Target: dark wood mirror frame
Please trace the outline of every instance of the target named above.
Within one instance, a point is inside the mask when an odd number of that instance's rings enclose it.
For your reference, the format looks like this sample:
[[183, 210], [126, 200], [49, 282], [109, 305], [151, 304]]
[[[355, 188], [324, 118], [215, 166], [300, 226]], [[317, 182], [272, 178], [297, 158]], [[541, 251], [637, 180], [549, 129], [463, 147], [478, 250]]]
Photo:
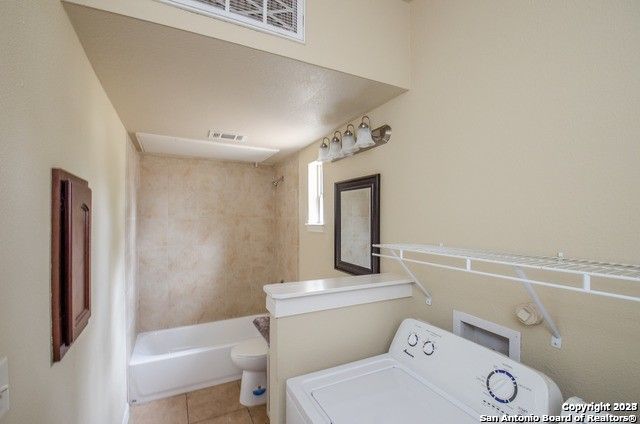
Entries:
[[354, 275], [376, 274], [380, 272], [380, 258], [372, 254], [379, 253], [379, 249], [372, 247], [371, 252], [371, 268], [366, 268], [359, 265], [343, 261], [341, 255], [341, 237], [342, 233], [341, 222], [341, 193], [347, 191], [367, 188], [371, 188], [371, 200], [370, 209], [371, 213], [370, 234], [370, 239], [372, 244], [378, 244], [380, 241], [380, 174], [377, 174], [353, 179], [335, 183], [334, 200], [334, 268], [348, 273]]

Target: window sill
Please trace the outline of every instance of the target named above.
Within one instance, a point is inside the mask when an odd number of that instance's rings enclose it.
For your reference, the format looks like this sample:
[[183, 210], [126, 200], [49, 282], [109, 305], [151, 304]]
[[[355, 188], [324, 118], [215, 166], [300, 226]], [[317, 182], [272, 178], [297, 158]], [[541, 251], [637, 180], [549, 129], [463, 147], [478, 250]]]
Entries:
[[320, 233], [324, 232], [324, 224], [312, 224], [306, 223], [305, 225], [307, 229], [307, 231], [312, 232], [316, 232]]

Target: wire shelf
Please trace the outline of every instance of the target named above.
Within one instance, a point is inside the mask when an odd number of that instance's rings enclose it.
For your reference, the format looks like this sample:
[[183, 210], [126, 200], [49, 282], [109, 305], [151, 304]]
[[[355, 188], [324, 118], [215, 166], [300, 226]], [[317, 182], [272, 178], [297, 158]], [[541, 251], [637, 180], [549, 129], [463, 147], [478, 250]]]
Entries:
[[[449, 247], [424, 244], [410, 244], [394, 243], [392, 244], [376, 244], [372, 246], [383, 251], [390, 251], [392, 254], [373, 253], [373, 255], [398, 261], [425, 296], [427, 305], [432, 305], [432, 295], [409, 268], [406, 263], [415, 263], [443, 269], [452, 270], [513, 281], [523, 285], [541, 312], [544, 321], [552, 335], [551, 345], [556, 348], [561, 348], [562, 340], [559, 329], [532, 286], [537, 285], [618, 299], [640, 302], [640, 296], [616, 293], [603, 290], [594, 290], [591, 286], [592, 277], [633, 282], [640, 282], [640, 265], [619, 264], [577, 259], [568, 259], [561, 256], [553, 257], [530, 256], [493, 252], [481, 250]], [[578, 287], [531, 279], [525, 274], [525, 269], [531, 269], [578, 275], [582, 276], [582, 285]], [[508, 266], [513, 268], [516, 275], [505, 272], [480, 270], [473, 267], [476, 262]], [[464, 260], [464, 265], [459, 266], [437, 262], [437, 258], [443, 257]], [[430, 259], [406, 258], [405, 253], [415, 253], [428, 255], [436, 258]]]
[[569, 259], [561, 257], [545, 257], [529, 256], [501, 253], [479, 250], [420, 244], [396, 244], [379, 244], [374, 247], [400, 252], [402, 258], [405, 252], [417, 253], [489, 263], [525, 268], [582, 275], [621, 280], [640, 282], [640, 265], [619, 264], [577, 259]]

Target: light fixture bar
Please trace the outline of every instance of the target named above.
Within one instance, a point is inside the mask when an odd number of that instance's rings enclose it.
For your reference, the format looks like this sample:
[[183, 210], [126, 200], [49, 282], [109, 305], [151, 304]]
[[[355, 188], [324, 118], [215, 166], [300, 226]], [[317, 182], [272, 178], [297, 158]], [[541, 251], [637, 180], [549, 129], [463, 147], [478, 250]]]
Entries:
[[[353, 156], [380, 146], [385, 144], [389, 142], [392, 134], [392, 129], [389, 125], [385, 124], [371, 131], [372, 138], [375, 144], [371, 146], [362, 148], [356, 151], [352, 155]], [[346, 158], [350, 156], [345, 156], [347, 157], [342, 157], [331, 160], [331, 162], [335, 162]]]

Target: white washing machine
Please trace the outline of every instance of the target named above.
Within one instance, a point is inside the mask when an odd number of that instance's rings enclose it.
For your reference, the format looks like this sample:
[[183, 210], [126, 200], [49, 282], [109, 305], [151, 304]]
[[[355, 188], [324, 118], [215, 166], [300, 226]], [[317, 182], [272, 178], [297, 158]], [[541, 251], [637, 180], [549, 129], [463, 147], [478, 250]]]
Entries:
[[518, 414], [523, 415], [561, 415], [562, 396], [556, 384], [543, 374], [512, 360], [505, 356], [431, 325], [412, 319], [405, 319], [397, 331], [388, 353], [329, 369], [289, 379], [287, 383], [286, 408], [286, 424], [317, 424], [322, 423], [345, 424], [365, 423], [369, 424], [454, 423], [458, 424], [477, 423], [482, 415]]

